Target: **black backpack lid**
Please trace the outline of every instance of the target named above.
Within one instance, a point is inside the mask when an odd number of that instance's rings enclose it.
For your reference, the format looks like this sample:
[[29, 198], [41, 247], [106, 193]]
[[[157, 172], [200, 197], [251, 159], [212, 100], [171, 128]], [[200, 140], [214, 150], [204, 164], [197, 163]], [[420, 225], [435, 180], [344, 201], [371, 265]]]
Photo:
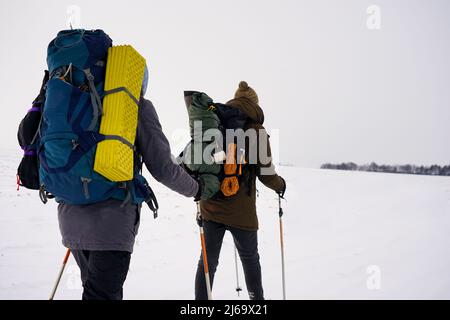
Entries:
[[215, 106], [217, 110], [217, 113], [223, 127], [227, 129], [243, 129], [249, 117], [242, 111], [240, 109], [231, 107], [225, 104], [217, 103], [216, 102]]

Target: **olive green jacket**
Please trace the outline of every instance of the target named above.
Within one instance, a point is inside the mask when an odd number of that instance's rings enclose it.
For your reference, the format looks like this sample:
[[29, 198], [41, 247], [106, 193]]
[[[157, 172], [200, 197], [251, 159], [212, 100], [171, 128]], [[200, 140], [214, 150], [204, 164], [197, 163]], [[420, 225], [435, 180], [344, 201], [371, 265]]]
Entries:
[[256, 177], [267, 187], [277, 192], [282, 192], [285, 188], [285, 181], [276, 173], [271, 160], [271, 153], [269, 140], [269, 136], [263, 126], [264, 118], [264, 114], [261, 108], [246, 98], [241, 97], [227, 102], [227, 105], [239, 109], [247, 114], [250, 120], [245, 129], [256, 129], [258, 133], [257, 138], [256, 145], [246, 145], [246, 155], [250, 155], [249, 148], [257, 148], [258, 154], [263, 142], [267, 142], [267, 154], [269, 161], [262, 162], [258, 155], [257, 163], [245, 165], [243, 174], [239, 179], [240, 188], [236, 195], [230, 197], [226, 197], [220, 194], [212, 199], [200, 201], [201, 212], [203, 219], [220, 223], [245, 230], [254, 231], [258, 230], [258, 221], [256, 209]]

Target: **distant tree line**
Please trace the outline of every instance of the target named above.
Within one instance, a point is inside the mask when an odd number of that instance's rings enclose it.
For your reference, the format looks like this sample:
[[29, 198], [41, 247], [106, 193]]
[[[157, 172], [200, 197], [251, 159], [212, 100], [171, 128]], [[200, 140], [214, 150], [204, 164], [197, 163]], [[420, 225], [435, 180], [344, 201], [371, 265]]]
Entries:
[[409, 165], [411, 164], [403, 165], [379, 165], [374, 162], [370, 163], [371, 164], [358, 165], [352, 162], [336, 164], [326, 163], [321, 166], [321, 169], [330, 169], [341, 170], [360, 171], [379, 172], [390, 173], [413, 174], [423, 175], [446, 176], [450, 176], [450, 165], [442, 166], [437, 165], [425, 166]]

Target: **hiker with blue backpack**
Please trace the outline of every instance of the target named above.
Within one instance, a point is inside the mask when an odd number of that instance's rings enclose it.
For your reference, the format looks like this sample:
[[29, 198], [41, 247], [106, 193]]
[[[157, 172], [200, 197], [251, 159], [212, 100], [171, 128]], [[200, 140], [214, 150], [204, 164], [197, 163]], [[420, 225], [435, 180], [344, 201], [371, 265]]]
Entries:
[[[38, 191], [43, 203], [54, 197], [58, 204], [58, 217], [63, 245], [69, 249], [80, 268], [83, 287], [83, 300], [118, 300], [123, 298], [123, 285], [127, 275], [136, 235], [138, 231], [142, 204], [146, 202], [156, 216], [158, 206], [155, 195], [141, 173], [143, 164], [157, 181], [184, 196], [206, 199], [213, 195], [208, 191], [208, 175], [202, 175], [194, 179], [174, 161], [167, 138], [164, 134], [155, 108], [151, 102], [143, 98], [147, 89], [148, 71], [141, 66], [138, 73], [139, 89], [134, 95], [131, 89], [123, 85], [105, 91], [105, 76], [113, 66], [108, 66], [108, 54], [112, 47], [112, 39], [101, 30], [68, 30], [60, 32], [49, 44], [47, 59], [48, 66], [40, 92], [28, 113], [20, 124], [18, 136], [24, 155], [18, 170], [17, 184]], [[128, 160], [132, 178], [125, 181], [112, 181], [95, 170], [96, 150], [101, 143], [109, 143], [122, 150], [124, 155], [132, 156], [111, 165], [121, 165]], [[124, 123], [127, 129], [134, 123], [133, 131], [134, 141], [127, 140], [121, 132], [114, 134], [102, 132], [102, 117], [113, 116], [105, 104], [106, 97], [126, 99], [128, 104], [136, 108], [136, 117], [130, 124]]]

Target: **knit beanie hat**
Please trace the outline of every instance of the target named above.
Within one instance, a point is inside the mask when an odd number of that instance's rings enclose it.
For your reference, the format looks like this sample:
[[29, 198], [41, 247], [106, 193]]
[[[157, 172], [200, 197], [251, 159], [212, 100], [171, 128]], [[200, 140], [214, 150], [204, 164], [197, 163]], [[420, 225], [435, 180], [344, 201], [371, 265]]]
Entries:
[[239, 86], [235, 94], [235, 98], [245, 97], [246, 98], [252, 101], [253, 103], [258, 104], [259, 104], [259, 100], [257, 95], [255, 91], [252, 88], [248, 86], [247, 82], [243, 81], [242, 80], [239, 84]]

